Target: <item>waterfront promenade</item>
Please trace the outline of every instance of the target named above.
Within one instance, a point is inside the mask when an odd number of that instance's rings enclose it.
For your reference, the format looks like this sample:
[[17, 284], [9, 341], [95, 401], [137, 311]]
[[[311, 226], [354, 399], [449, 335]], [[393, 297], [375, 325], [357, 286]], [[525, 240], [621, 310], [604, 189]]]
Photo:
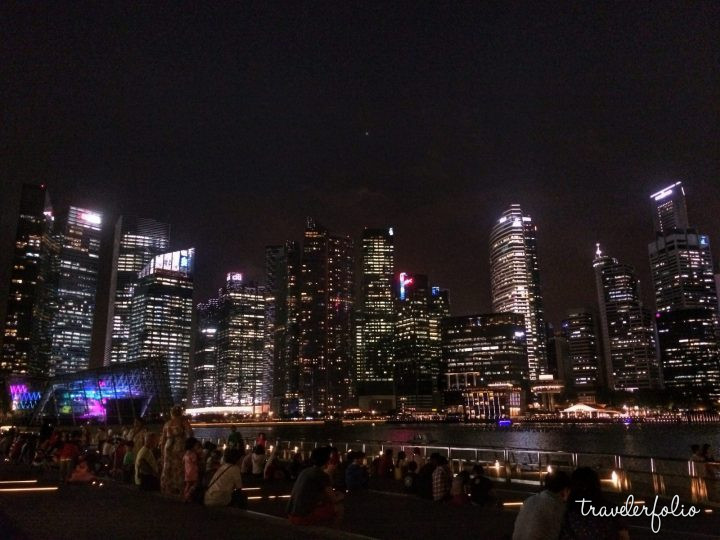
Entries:
[[[0, 538], [14, 538], [18, 540], [78, 540], [102, 537], [133, 540], [148, 538], [169, 539], [227, 537], [232, 530], [237, 532], [230, 537], [246, 537], [256, 539], [359, 538], [397, 539], [468, 538], [506, 539], [510, 537], [518, 506], [477, 507], [473, 506], [457, 507], [442, 503], [435, 503], [399, 493], [392, 483], [374, 482], [370, 491], [348, 497], [345, 504], [346, 518], [341, 529], [294, 527], [287, 522], [284, 511], [291, 485], [286, 482], [248, 484], [249, 511], [226, 508], [207, 508], [200, 505], [182, 503], [154, 493], [139, 492], [134, 487], [105, 480], [103, 486], [60, 486], [56, 492], [0, 492]], [[720, 513], [701, 513], [693, 519], [664, 518], [660, 534], [650, 532], [648, 517], [629, 520], [632, 539], [684, 538], [702, 540], [720, 537]], [[45, 480], [29, 467], [4, 465], [0, 466], [0, 481], [39, 479], [38, 486], [57, 486], [55, 472], [49, 472]], [[498, 489], [496, 493], [501, 502], [518, 503], [531, 494], [531, 490], [513, 489]], [[18, 484], [1, 484], [1, 489], [22, 486]]]

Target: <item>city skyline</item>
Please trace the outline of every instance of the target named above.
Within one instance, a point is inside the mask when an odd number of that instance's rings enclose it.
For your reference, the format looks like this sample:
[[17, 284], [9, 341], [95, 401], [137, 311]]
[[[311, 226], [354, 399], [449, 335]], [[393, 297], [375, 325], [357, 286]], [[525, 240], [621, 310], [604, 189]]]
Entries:
[[[540, 261], [563, 261], [562, 271], [547, 269], [542, 283], [548, 320], [559, 324], [568, 306], [590, 304], [594, 298], [593, 275], [586, 267], [596, 242], [637, 270], [642, 283], [650, 283], [644, 250], [652, 227], [646, 196], [681, 178], [691, 194], [689, 212], [715, 243], [720, 227], [717, 138], [715, 34], [709, 23], [718, 16], [718, 5], [700, 3], [667, 5], [668, 16], [636, 6], [576, 6], [571, 13], [540, 6], [477, 6], [452, 13], [432, 6], [384, 6], [382, 16], [371, 9], [359, 18], [346, 6], [279, 10], [271, 5], [251, 24], [241, 11], [210, 11], [206, 20], [190, 23], [177, 13], [139, 7], [128, 11], [127, 33], [118, 33], [112, 21], [88, 10], [71, 15], [58, 6], [39, 6], [9, 14], [13, 29], [0, 62], [8, 88], [0, 131], [8, 156], [0, 164], [3, 192], [0, 225], [0, 245], [12, 246], [20, 184], [48, 182], [59, 206], [70, 203], [100, 211], [109, 218], [119, 213], [147, 216], [173, 225], [173, 249], [198, 246], [198, 298], [208, 298], [226, 271], [241, 266], [252, 279], [263, 279], [263, 247], [286, 238], [301, 240], [303, 217], [313, 215], [331, 229], [357, 238], [363, 228], [393, 224], [398, 230], [396, 266], [430, 276], [453, 293], [453, 313], [489, 312], [487, 240], [491, 223], [508, 204], [519, 202], [544, 234], [538, 241]], [[8, 253], [0, 249], [0, 283], [7, 283]]]

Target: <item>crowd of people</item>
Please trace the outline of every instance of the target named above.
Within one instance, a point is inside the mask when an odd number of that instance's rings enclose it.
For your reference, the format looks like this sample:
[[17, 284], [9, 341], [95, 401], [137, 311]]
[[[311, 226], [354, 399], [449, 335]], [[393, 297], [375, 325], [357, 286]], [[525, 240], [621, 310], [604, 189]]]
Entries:
[[[157, 491], [187, 503], [196, 502], [211, 506], [246, 506], [247, 500], [242, 489], [244, 482], [272, 482], [286, 480], [293, 483], [287, 511], [290, 522], [299, 525], [338, 525], [342, 519], [345, 497], [368, 489], [372, 478], [375, 487], [398, 490], [439, 503], [454, 505], [498, 506], [498, 501], [493, 492], [494, 481], [487, 477], [482, 464], [471, 464], [453, 472], [446, 457], [438, 453], [427, 455], [419, 448], [395, 453], [391, 447], [372, 457], [354, 449], [344, 454], [332, 446], [316, 447], [309, 456], [297, 451], [280, 456], [277, 447], [269, 444], [263, 432], [249, 442], [233, 426], [223, 446], [197, 440], [181, 408], [175, 407], [160, 433], [153, 432], [140, 420], [115, 432], [103, 426], [83, 426], [74, 432], [47, 428], [36, 434], [11, 430], [0, 436], [0, 455], [7, 461], [57, 469], [59, 482], [90, 483], [105, 475], [134, 485], [140, 490]], [[597, 507], [605, 504], [597, 471], [580, 467], [570, 475], [559, 470], [546, 475], [544, 490], [525, 501], [517, 517], [512, 540], [543, 538], [596, 538], [627, 539], [627, 528], [617, 520], [583, 515], [576, 501], [584, 498]], [[714, 463], [709, 445], [692, 445], [692, 462]]]

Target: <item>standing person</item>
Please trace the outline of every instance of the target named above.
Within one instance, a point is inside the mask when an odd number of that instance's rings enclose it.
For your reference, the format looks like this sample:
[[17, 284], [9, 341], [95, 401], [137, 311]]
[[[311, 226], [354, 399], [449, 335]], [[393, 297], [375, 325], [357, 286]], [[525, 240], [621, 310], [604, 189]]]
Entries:
[[415, 478], [415, 492], [421, 497], [429, 499], [433, 499], [433, 475], [438, 463], [440, 456], [438, 453], [432, 453], [426, 463], [419, 469]]
[[437, 463], [437, 466], [432, 474], [432, 487], [433, 499], [435, 502], [448, 500], [450, 496], [451, 485], [452, 481], [452, 475], [449, 468], [448, 461], [444, 456], [439, 455], [436, 459]]
[[228, 448], [240, 448], [242, 443], [241, 435], [237, 430], [237, 426], [233, 425], [230, 429], [230, 433], [227, 439], [227, 444]]
[[200, 476], [200, 472], [199, 457], [202, 450], [201, 443], [193, 437], [189, 437], [186, 441], [185, 446], [186, 450], [183, 457], [184, 475], [184, 485], [183, 498], [184, 502], [189, 502], [193, 500], [194, 494], [198, 487]]
[[398, 481], [402, 481], [404, 477], [406, 470], [407, 466], [406, 453], [403, 451], [399, 451], [397, 457], [394, 470], [394, 478]]
[[562, 471], [558, 471], [545, 476], [545, 489], [525, 500], [516, 519], [512, 540], [542, 540], [546, 538], [558, 539], [562, 527], [568, 496], [570, 492], [570, 478], [568, 474]]
[[171, 409], [171, 419], [164, 425], [160, 444], [162, 453], [162, 472], [160, 481], [161, 491], [165, 494], [180, 496], [184, 487], [184, 478], [183, 459], [185, 451], [185, 440], [192, 435], [192, 430], [187, 419], [182, 416], [182, 407], [176, 406]]
[[65, 482], [73, 469], [80, 454], [80, 450], [74, 439], [74, 433], [73, 436], [66, 433], [64, 437], [63, 443], [59, 450], [57, 455], [59, 463], [59, 474], [60, 482]]
[[589, 467], [582, 467], [575, 470], [571, 476], [570, 489], [566, 511], [560, 534], [560, 540], [629, 540], [628, 528], [616, 517], [607, 517], [595, 516], [591, 513], [587, 513], [587, 505], [583, 515], [581, 499], [587, 501], [598, 510], [603, 507], [610, 511], [601, 491], [601, 485], [599, 477], [595, 470]]
[[244, 506], [244, 498], [242, 492], [242, 475], [240, 469], [240, 464], [244, 456], [243, 451], [236, 448], [229, 448], [225, 451], [224, 458], [224, 463], [217, 469], [210, 481], [204, 495], [204, 502], [206, 506]]
[[347, 456], [347, 460], [348, 464], [345, 470], [345, 486], [347, 490], [352, 491], [367, 489], [369, 478], [367, 467], [363, 466], [361, 462], [366, 455], [360, 451], [350, 451]]
[[157, 435], [148, 431], [145, 435], [144, 443], [137, 455], [135, 461], [135, 484], [142, 490], [154, 491], [158, 490], [160, 486], [159, 477], [159, 466], [155, 456], [154, 451], [157, 446]]
[[390, 447], [384, 451], [384, 452], [379, 461], [377, 467], [377, 477], [382, 478], [393, 478], [393, 471], [394, 467], [393, 462], [393, 451]]
[[338, 525], [343, 516], [342, 502], [343, 496], [332, 489], [331, 480], [325, 469], [330, 459], [331, 452], [329, 447], [316, 447], [311, 454], [312, 466], [305, 469], [301, 472], [293, 487], [288, 507], [289, 520], [294, 525], [314, 525], [331, 524]]
[[255, 446], [262, 446], [264, 450], [267, 445], [267, 439], [265, 433], [261, 432], [258, 435], [257, 440], [256, 438]]
[[140, 418], [135, 418], [133, 425], [128, 435], [128, 439], [132, 441], [133, 445], [134, 453], [137, 454], [144, 443], [145, 434], [147, 433], [147, 429], [142, 419]]

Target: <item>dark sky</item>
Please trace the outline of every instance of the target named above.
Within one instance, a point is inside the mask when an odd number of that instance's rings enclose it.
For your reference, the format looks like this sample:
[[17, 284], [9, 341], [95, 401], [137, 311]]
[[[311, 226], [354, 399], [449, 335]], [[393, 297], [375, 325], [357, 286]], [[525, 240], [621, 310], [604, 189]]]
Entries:
[[691, 221], [720, 243], [720, 187], [719, 70], [720, 4], [716, 2], [652, 2], [350, 3], [222, 2], [179, 6], [175, 3], [2, 3], [0, 67], [2, 223], [0, 242], [0, 277], [6, 285], [21, 182], [48, 182], [55, 202], [90, 206], [104, 211], [133, 213], [171, 222], [173, 248], [196, 246], [198, 300], [220, 287], [225, 272], [236, 269], [261, 278], [264, 245], [301, 237], [306, 214], [334, 230], [358, 238], [364, 226], [395, 225], [398, 269], [428, 273], [432, 281], [450, 289], [454, 313], [489, 311], [488, 232], [506, 205], [517, 201], [538, 223], [541, 276], [549, 320], [558, 322], [567, 308], [595, 303], [591, 263], [595, 241], [602, 241], [610, 253], [637, 266], [648, 288], [647, 244], [652, 235], [648, 194], [679, 178], [686, 183]]

